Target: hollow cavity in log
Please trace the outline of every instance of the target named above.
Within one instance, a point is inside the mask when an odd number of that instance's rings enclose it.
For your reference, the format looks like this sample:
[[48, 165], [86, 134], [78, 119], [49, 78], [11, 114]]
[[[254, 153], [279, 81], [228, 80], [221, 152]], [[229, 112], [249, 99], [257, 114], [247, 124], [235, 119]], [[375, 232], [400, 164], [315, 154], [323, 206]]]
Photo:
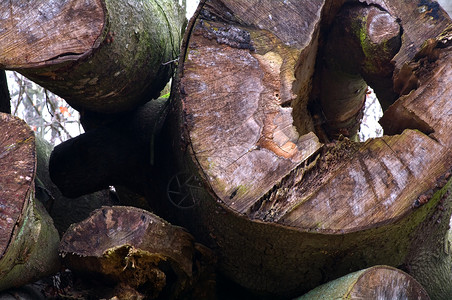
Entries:
[[384, 11], [374, 6], [352, 4], [344, 6], [336, 17], [326, 37], [318, 63], [315, 87], [311, 105], [318, 131], [322, 132], [319, 125], [321, 123], [328, 137], [323, 140], [337, 139], [339, 135], [354, 137], [357, 133], [362, 118], [367, 91], [367, 84], [370, 84], [375, 91], [384, 109], [398, 97], [392, 88], [392, 77], [394, 66], [391, 61], [400, 48], [402, 30], [396, 18]]
[[[191, 210], [184, 210], [184, 217], [192, 232], [212, 243], [219, 254], [221, 271], [237, 282], [254, 290], [292, 296], [296, 290], [300, 291], [326, 280], [326, 276], [338, 277], [367, 264], [382, 263], [397, 266], [405, 260], [414, 230], [438, 202], [438, 198], [427, 201], [428, 196], [420, 197], [438, 185], [438, 179], [451, 169], [451, 160], [445, 133], [451, 127], [430, 111], [422, 119], [436, 133], [441, 130], [441, 140], [428, 132], [403, 128], [399, 135], [386, 136], [358, 144], [345, 139], [323, 146], [312, 132], [315, 124], [306, 108], [309, 99], [316, 90], [311, 93], [310, 85], [320, 79], [313, 77], [318, 47], [325, 49], [322, 29], [328, 28], [339, 8], [332, 9], [332, 2], [280, 2], [273, 10], [272, 1], [241, 2], [212, 0], [208, 1], [188, 32], [186, 47], [180, 61], [180, 82], [176, 84], [175, 103], [180, 124], [173, 130], [181, 135], [181, 143], [176, 150], [183, 159], [179, 169], [188, 170], [200, 179], [206, 191], [196, 191], [198, 201]], [[388, 22], [379, 23], [394, 29], [390, 35], [402, 44], [392, 49], [388, 61], [394, 60], [393, 72], [397, 75], [401, 66], [414, 58], [422, 43], [419, 39], [405, 39], [422, 35], [405, 32], [421, 21], [426, 21], [424, 38], [433, 38], [444, 29], [445, 22], [411, 14], [418, 4], [404, 1], [366, 1], [379, 2], [379, 6], [354, 6], [374, 13], [366, 14]], [[430, 102], [425, 84], [407, 95], [404, 103]], [[448, 70], [433, 67], [436, 79], [429, 81], [418, 72], [417, 79], [436, 87], [437, 76]], [[363, 61], [354, 69], [359, 76], [368, 64]], [[438, 101], [435, 110], [448, 105], [443, 101]], [[451, 89], [445, 88], [442, 98], [447, 99]], [[367, 23], [359, 22], [360, 29], [367, 30]], [[363, 56], [364, 49], [359, 42], [358, 54]], [[290, 260], [279, 259], [287, 253]], [[404, 30], [400, 39], [400, 23]], [[373, 40], [380, 41], [377, 34]]]

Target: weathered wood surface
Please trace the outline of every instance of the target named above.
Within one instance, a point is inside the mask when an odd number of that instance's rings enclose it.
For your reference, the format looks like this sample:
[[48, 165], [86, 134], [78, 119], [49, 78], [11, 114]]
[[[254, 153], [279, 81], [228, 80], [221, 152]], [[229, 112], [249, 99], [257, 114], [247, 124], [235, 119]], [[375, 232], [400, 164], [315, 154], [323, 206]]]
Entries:
[[179, 44], [184, 17], [177, 1], [169, 0], [142, 1], [104, 0], [74, 0], [59, 2], [39, 1], [0, 2], [0, 68], [16, 70], [63, 98], [76, 109], [111, 113], [129, 110], [158, 96], [172, 74], [173, 65], [168, 62], [176, 58], [179, 52]]
[[430, 299], [424, 288], [412, 277], [406, 273], [392, 267], [384, 266], [375, 266], [367, 269], [355, 272], [318, 287], [303, 296], [295, 299], [300, 300], [329, 299], [388, 299], [423, 299], [427, 300]]
[[[135, 290], [136, 295], [150, 299], [177, 299], [191, 292], [200, 292], [192, 290], [197, 281], [208, 272], [212, 272], [214, 260], [210, 251], [201, 245], [195, 243], [193, 238], [187, 231], [180, 227], [174, 226], [147, 211], [132, 207], [115, 206], [104, 207], [93, 212], [90, 217], [79, 223], [72, 225], [62, 238], [59, 251], [66, 265], [74, 271], [79, 272], [92, 279], [100, 277], [105, 280], [114, 282], [119, 287], [117, 296], [121, 299], [127, 299], [131, 296], [129, 289]], [[200, 297], [195, 299], [210, 299], [206, 296], [196, 295]], [[201, 292], [207, 294], [212, 291], [207, 289]]]
[[438, 36], [450, 23], [450, 19], [446, 12], [440, 7], [436, 1], [425, 0], [416, 2], [401, 0], [397, 1], [385, 0], [359, 0], [360, 3], [375, 4], [380, 6], [394, 17], [400, 19], [400, 24], [403, 28], [402, 45], [400, 50], [394, 59], [396, 71], [395, 75], [401, 70], [404, 64], [410, 62], [419, 51], [426, 40]]
[[20, 286], [56, 272], [59, 267], [59, 260], [57, 251], [59, 236], [50, 218], [41, 203], [34, 198], [34, 183], [36, 168], [35, 138], [32, 130], [21, 120], [8, 114], [0, 113], [0, 127], [2, 134], [0, 141], [0, 165], [1, 169], [0, 186], [0, 290]]
[[[176, 102], [181, 117], [180, 124], [181, 144], [177, 146], [186, 159], [180, 162], [180, 168], [193, 172], [204, 185], [205, 191], [197, 189], [192, 192], [199, 204], [190, 213], [184, 212], [188, 227], [199, 237], [206, 239], [219, 254], [220, 270], [240, 284], [256, 291], [288, 297], [331, 279], [373, 264], [401, 265], [407, 258], [409, 245], [417, 227], [438, 205], [438, 197], [429, 202], [433, 190], [444, 185], [444, 179], [452, 166], [449, 143], [438, 142], [436, 132], [451, 132], [447, 120], [447, 102], [436, 100], [436, 107], [445, 107], [441, 112], [426, 109], [424, 118], [434, 120], [426, 128], [403, 126], [398, 135], [386, 136], [360, 144], [345, 140], [322, 146], [313, 132], [315, 123], [307, 110], [319, 38], [324, 38], [324, 32], [339, 9], [326, 0], [306, 3], [281, 2], [269, 10], [271, 1], [239, 3], [232, 1], [207, 1], [187, 37], [181, 61], [180, 80], [176, 90], [181, 96]], [[451, 23], [446, 14], [430, 2], [423, 4], [401, 1], [375, 1], [394, 18], [398, 18], [403, 31], [400, 50], [394, 58], [395, 76], [394, 91], [400, 94], [417, 87], [409, 96], [414, 101], [429, 104], [433, 99], [425, 92], [433, 88], [441, 92], [442, 99], [450, 99], [449, 75], [431, 77], [435, 84], [422, 81], [409, 88], [397, 89], [406, 65], [415, 60], [425, 41], [430, 38], [434, 39]], [[426, 69], [441, 72], [450, 69], [432, 65]], [[443, 56], [449, 51], [442, 49]]]
[[[273, 7], [269, 16], [263, 12], [270, 12], [270, 3], [256, 7], [254, 2], [241, 3], [227, 2], [228, 7], [221, 10], [223, 14], [244, 18], [243, 23], [254, 24], [252, 28], [239, 24], [229, 24], [218, 22], [223, 16], [212, 16], [212, 20], [204, 20], [197, 22], [193, 29], [187, 50], [181, 85], [186, 126], [189, 130], [190, 145], [195, 153], [200, 153], [197, 158], [215, 193], [235, 210], [243, 214], [278, 181], [297, 166], [315, 153], [321, 146], [314, 134], [308, 133], [313, 128], [311, 124], [306, 124], [305, 135], [299, 134], [293, 123], [291, 108], [281, 106], [292, 101], [297, 97], [291, 87], [297, 83], [294, 72], [298, 62], [302, 68], [307, 66], [297, 61], [300, 57], [316, 51], [316, 47], [309, 44], [315, 37], [318, 32], [322, 1], [317, 1], [307, 6], [291, 4]], [[306, 63], [311, 65], [311, 75], [314, 70], [315, 55]], [[217, 2], [211, 2], [211, 11], [219, 10]], [[286, 18], [292, 19], [292, 23], [284, 23], [277, 21]], [[301, 91], [306, 98], [309, 91]], [[275, 32], [270, 31], [274, 27], [279, 29]], [[206, 11], [205, 15], [214, 14]], [[257, 17], [261, 14], [266, 18]]]

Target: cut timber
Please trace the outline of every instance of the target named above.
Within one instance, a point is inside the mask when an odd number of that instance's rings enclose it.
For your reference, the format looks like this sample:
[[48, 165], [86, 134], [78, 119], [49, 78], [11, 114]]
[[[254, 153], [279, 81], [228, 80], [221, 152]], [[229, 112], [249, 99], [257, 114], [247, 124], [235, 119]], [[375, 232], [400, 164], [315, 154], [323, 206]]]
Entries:
[[413, 278], [409, 275], [397, 269], [386, 266], [377, 266], [355, 272], [318, 287], [295, 300], [304, 300], [333, 299], [337, 300], [369, 299], [389, 300], [398, 299], [421, 299], [426, 300], [430, 299], [427, 293], [421, 285]]
[[[384, 114], [380, 122], [386, 132], [394, 134], [400, 132], [403, 126], [408, 126], [426, 132], [439, 145], [450, 152], [452, 145], [450, 117], [452, 93], [452, 27], [436, 38], [429, 41], [421, 51], [416, 60], [411, 62], [413, 69], [413, 74], [419, 82], [419, 87], [408, 94], [399, 98]], [[451, 212], [450, 191], [444, 194], [437, 213], [434, 217], [435, 223], [424, 225], [427, 235], [419, 236], [413, 244], [411, 252], [416, 254], [412, 255], [407, 263], [409, 272], [427, 289], [432, 299], [448, 299], [452, 297], [452, 288], [450, 284], [452, 277], [450, 266], [452, 262], [450, 255], [450, 245], [444, 238], [445, 233], [449, 227], [449, 221]], [[439, 169], [450, 164], [449, 159], [450, 155], [438, 154], [438, 166], [432, 167]], [[428, 200], [428, 194], [420, 197], [417, 201]], [[432, 159], [421, 162], [425, 164], [432, 164]], [[430, 147], [423, 151], [431, 151]]]
[[[144, 210], [132, 207], [112, 206], [114, 207], [104, 207], [93, 212], [90, 217], [79, 223], [72, 225], [62, 238], [59, 250], [67, 266], [74, 271], [86, 274], [92, 278], [100, 275], [103, 279], [118, 284], [119, 292], [132, 288], [148, 299], [174, 299], [190, 291], [193, 285], [207, 269], [203, 269], [203, 259], [213, 259], [209, 250], [199, 244], [195, 244], [192, 236], [181, 227], [173, 226], [162, 219]], [[116, 295], [121, 299], [126, 299], [124, 295]]]
[[[241, 285], [264, 295], [287, 298], [296, 296], [332, 279], [378, 264], [398, 266], [408, 261], [410, 246], [420, 224], [426, 220], [438, 206], [441, 197], [430, 198], [434, 190], [444, 185], [444, 177], [452, 168], [450, 145], [428, 135], [431, 131], [415, 130], [406, 127], [398, 135], [386, 136], [360, 144], [345, 139], [328, 145], [321, 145], [313, 131], [315, 125], [307, 110], [319, 38], [324, 34], [320, 29], [328, 26], [339, 8], [331, 9], [332, 1], [288, 2], [258, 1], [241, 2], [212, 0], [206, 2], [188, 32], [179, 64], [179, 82], [175, 85], [174, 118], [179, 118], [179, 124], [173, 127], [180, 137], [180, 144], [175, 145], [176, 157], [182, 157], [179, 168], [197, 177], [205, 189], [196, 188], [190, 191], [197, 204], [193, 209], [180, 212], [191, 232], [214, 249], [219, 257], [219, 268], [225, 275]], [[421, 13], [411, 14], [419, 9], [418, 2], [397, 1], [380, 1], [393, 20], [399, 17], [403, 32], [400, 50], [394, 58], [395, 72], [414, 59], [426, 39], [434, 38], [446, 28], [450, 19], [439, 9], [431, 19]], [[441, 78], [433, 77], [438, 83], [422, 87], [425, 92], [432, 87], [443, 93], [444, 100], [436, 104], [444, 108], [442, 113], [424, 110], [424, 117], [442, 121], [427, 123], [433, 131], [446, 133], [452, 130], [447, 117], [452, 85], [443, 83]], [[414, 102], [431, 103], [427, 93], [411, 93]], [[432, 64], [434, 72], [451, 69]]]
[[173, 68], [170, 62], [176, 58], [179, 52], [181, 29], [185, 18], [177, 2], [173, 0], [154, 0], [150, 1], [128, 0], [72, 0], [59, 2], [43, 0], [35, 1], [20, 0], [12, 2], [4, 1], [0, 2], [0, 67], [6, 69], [14, 69], [65, 99], [70, 105], [79, 110], [86, 110], [107, 113], [113, 113], [131, 109], [138, 105], [158, 96], [172, 74]]
[[50, 218], [41, 203], [34, 198], [34, 183], [36, 168], [35, 140], [33, 132], [22, 120], [7, 114], [0, 113], [0, 127], [2, 134], [0, 141], [0, 166], [1, 170], [0, 183], [0, 290], [23, 285], [56, 272], [59, 268], [59, 261], [57, 249], [59, 241], [59, 236]]

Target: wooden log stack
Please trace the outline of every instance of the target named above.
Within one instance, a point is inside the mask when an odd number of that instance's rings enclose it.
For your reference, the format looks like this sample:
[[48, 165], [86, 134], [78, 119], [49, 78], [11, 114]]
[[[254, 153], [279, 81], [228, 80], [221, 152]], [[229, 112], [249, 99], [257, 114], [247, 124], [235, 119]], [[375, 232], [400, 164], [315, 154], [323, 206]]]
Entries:
[[[434, 1], [374, 0], [339, 1], [203, 0], [185, 32], [170, 100], [146, 101], [157, 97], [175, 67], [183, 20], [175, 1], [164, 1], [72, 0], [45, 10], [48, 1], [36, 1], [10, 10], [2, 3], [6, 16], [0, 22], [0, 67], [20, 71], [68, 100], [83, 116], [88, 132], [55, 148], [49, 163], [50, 176], [66, 196], [76, 197], [113, 185], [122, 186], [145, 197], [154, 213], [188, 229], [190, 234], [146, 212], [129, 208], [102, 208], [67, 232], [59, 251], [65, 255], [65, 263], [76, 272], [100, 276], [137, 297], [179, 297], [202, 281], [192, 274], [196, 266], [213, 263], [214, 259], [198, 260], [199, 256], [211, 257], [210, 250], [196, 246], [195, 240], [209, 247], [218, 259], [217, 272], [260, 299], [288, 299], [299, 296], [321, 285], [354, 272], [346, 286], [360, 293], [356, 278], [378, 278], [381, 286], [387, 273], [398, 286], [402, 281], [413, 283], [414, 290], [404, 290], [405, 295], [427, 295], [432, 299], [452, 299], [451, 259], [447, 234], [452, 208], [450, 192], [452, 165], [449, 113], [452, 94], [452, 22], [446, 12]], [[386, 111], [381, 121], [386, 135], [360, 143], [350, 139], [359, 124], [367, 84], [374, 87]], [[28, 200], [32, 189], [23, 180], [34, 177], [30, 159], [17, 188]], [[16, 143], [6, 142], [3, 153], [27, 144], [29, 139], [14, 137]], [[19, 221], [20, 207], [12, 215]], [[174, 279], [168, 287], [164, 277]], [[20, 23], [17, 14], [27, 15]], [[203, 297], [221, 297], [213, 293]]]

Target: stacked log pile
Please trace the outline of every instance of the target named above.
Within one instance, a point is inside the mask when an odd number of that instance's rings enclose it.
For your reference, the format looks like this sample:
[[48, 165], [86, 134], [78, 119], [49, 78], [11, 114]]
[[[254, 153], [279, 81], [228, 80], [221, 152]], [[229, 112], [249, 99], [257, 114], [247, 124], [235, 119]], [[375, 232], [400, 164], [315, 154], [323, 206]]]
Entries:
[[[452, 208], [450, 192], [452, 165], [449, 113], [452, 94], [452, 21], [435, 1], [373, 0], [257, 1], [203, 0], [185, 31], [184, 18], [177, 1], [70, 0], [57, 5], [43, 1], [23, 1], [22, 5], [0, 4], [0, 10], [8, 16], [0, 20], [0, 68], [16, 70], [66, 99], [82, 116], [82, 122], [87, 132], [46, 152], [36, 175], [35, 138], [25, 125], [7, 114], [2, 115], [6, 136], [0, 146], [0, 160], [8, 171], [0, 182], [0, 204], [5, 207], [0, 243], [0, 264], [7, 262], [8, 268], [0, 268], [0, 288], [19, 286], [37, 277], [10, 279], [19, 260], [9, 258], [25, 252], [12, 246], [22, 238], [21, 224], [36, 224], [28, 229], [43, 237], [35, 228], [52, 228], [50, 258], [56, 258], [57, 233], [34, 195], [80, 197], [115, 186], [119, 200], [148, 210], [122, 206], [104, 206], [65, 231], [59, 250], [64, 265], [80, 276], [98, 279], [110, 287], [108, 297], [147, 299], [221, 299], [221, 288], [215, 286], [215, 272], [258, 299], [288, 299], [306, 294], [299, 299], [365, 297], [376, 295], [441, 299], [452, 299], [452, 262], [447, 235]], [[353, 139], [360, 122], [367, 84], [374, 88], [385, 111], [381, 122], [386, 135], [360, 143]], [[156, 98], [171, 76], [175, 74], [170, 99]], [[56, 271], [57, 261], [45, 270], [35, 267], [42, 276]], [[0, 108], [8, 113], [8, 101], [0, 99]], [[38, 263], [30, 253], [30, 264]], [[27, 16], [18, 23], [18, 15]]]

